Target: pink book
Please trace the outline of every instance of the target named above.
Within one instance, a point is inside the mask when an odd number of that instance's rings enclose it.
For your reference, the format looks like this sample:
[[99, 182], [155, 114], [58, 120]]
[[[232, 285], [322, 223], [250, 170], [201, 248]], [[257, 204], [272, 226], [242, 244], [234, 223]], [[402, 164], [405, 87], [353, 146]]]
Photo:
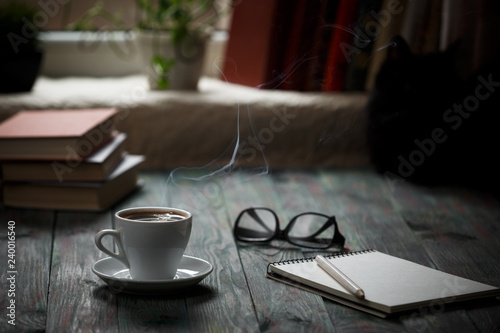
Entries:
[[113, 117], [116, 113], [116, 109], [88, 109], [84, 110], [50, 110], [22, 111], [9, 118], [0, 124], [0, 159], [7, 160], [38, 160], [42, 159], [63, 160], [80, 160], [89, 155], [105, 144], [116, 134], [114, 128]]

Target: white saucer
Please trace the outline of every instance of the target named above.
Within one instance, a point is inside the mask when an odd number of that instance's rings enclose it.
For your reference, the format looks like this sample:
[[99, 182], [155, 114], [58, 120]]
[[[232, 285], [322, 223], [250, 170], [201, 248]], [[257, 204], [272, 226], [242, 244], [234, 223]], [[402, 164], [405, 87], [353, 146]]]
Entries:
[[213, 271], [213, 265], [202, 259], [184, 255], [181, 261], [175, 277], [167, 280], [136, 280], [132, 279], [129, 273], [129, 269], [119, 261], [112, 257], [107, 257], [99, 260], [92, 266], [92, 271], [106, 283], [107, 283], [112, 292], [124, 292], [138, 294], [160, 294], [180, 292], [197, 284]]

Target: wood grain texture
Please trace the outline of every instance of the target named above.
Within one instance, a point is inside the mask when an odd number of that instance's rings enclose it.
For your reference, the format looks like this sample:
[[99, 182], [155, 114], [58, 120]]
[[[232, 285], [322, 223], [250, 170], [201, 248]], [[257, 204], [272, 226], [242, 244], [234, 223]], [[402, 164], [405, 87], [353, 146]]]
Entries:
[[[2, 317], [0, 324], [0, 331], [5, 332], [36, 331], [45, 331], [47, 316], [47, 301], [52, 242], [52, 234], [54, 219], [54, 212], [50, 211], [6, 209], [0, 212], [1, 223], [0, 236], [0, 265], [2, 269], [0, 273], [1, 284], [0, 302]], [[8, 274], [7, 258], [7, 231], [8, 221], [15, 221], [15, 268], [17, 272], [15, 276], [15, 297], [11, 297], [15, 300], [16, 310], [15, 327], [7, 324], [7, 306], [11, 299], [8, 294], [10, 286], [6, 279], [13, 274]]]
[[176, 295], [147, 297], [143, 296], [118, 295], [120, 330], [128, 332], [147, 329], [149, 331], [173, 331], [236, 332], [256, 325], [251, 298], [238, 256], [236, 248], [224, 209], [222, 192], [217, 192], [218, 185], [214, 179], [208, 181], [196, 180], [204, 174], [197, 172], [193, 173], [177, 174], [175, 179], [169, 179], [170, 172], [149, 172], [143, 179], [145, 184], [141, 193], [123, 203], [116, 208], [140, 206], [166, 206], [185, 209], [193, 213], [193, 228], [186, 254], [208, 260], [214, 267], [214, 271], [193, 289]]
[[[238, 243], [238, 251], [252, 297], [259, 322], [259, 330], [264, 331], [279, 331], [290, 332], [311, 331], [333, 331], [333, 326], [329, 318], [322, 299], [316, 295], [267, 279], [265, 275], [268, 263], [293, 258], [299, 258], [303, 256], [299, 248], [280, 240], [276, 240], [266, 244]], [[267, 175], [259, 176], [253, 176], [244, 173], [235, 175], [232, 183], [225, 190], [229, 215], [233, 224], [240, 211], [249, 207], [267, 207], [273, 209], [280, 218], [281, 229], [285, 227], [290, 217], [278, 189], [271, 176]]]
[[[337, 170], [337, 172], [320, 172], [320, 177], [311, 172], [284, 172], [277, 176], [279, 192], [286, 197], [287, 206], [294, 210], [293, 214], [316, 209], [324, 213], [333, 214], [332, 207], [337, 208], [339, 225], [346, 238], [346, 244], [349, 249], [354, 250], [373, 248], [432, 267], [436, 267], [428, 248], [422, 246], [422, 242], [399, 212], [408, 210], [404, 206], [394, 207], [392, 198], [388, 196], [389, 191], [382, 179], [370, 173], [348, 170]], [[374, 319], [367, 321], [360, 319], [368, 315], [354, 312], [332, 302], [325, 302], [337, 330], [354, 332], [365, 331], [399, 331], [420, 329], [431, 330], [437, 329], [454, 331], [466, 328], [473, 329], [474, 325], [463, 313], [432, 310], [424, 310], [385, 320]], [[471, 262], [469, 257], [458, 259]], [[486, 318], [490, 322], [494, 322], [494, 318]], [[461, 265], [455, 261], [455, 266]]]
[[[165, 296], [152, 296], [132, 295], [119, 291], [116, 292], [117, 304], [117, 315], [119, 332], [132, 332], [143, 331], [158, 332], [167, 330], [173, 332], [185, 330], [188, 326], [188, 320], [186, 306], [184, 298]], [[116, 206], [113, 210], [113, 214], [121, 209], [134, 207], [157, 206], [161, 206], [160, 202], [162, 194], [161, 187], [167, 177], [162, 173], [151, 173], [146, 175], [141, 175], [141, 179], [143, 183], [142, 188], [133, 195], [127, 198]], [[100, 283], [104, 287], [104, 283]]]
[[[331, 173], [305, 171], [299, 172], [284, 172], [279, 174], [276, 181], [279, 191], [292, 209], [293, 215], [308, 211], [312, 211], [336, 216], [341, 231], [346, 238], [346, 248], [354, 251], [374, 247], [370, 240], [375, 234], [370, 231], [374, 224], [367, 213], [369, 209], [365, 204], [367, 200], [359, 200], [360, 197], [376, 193], [376, 189], [369, 187], [370, 183], [364, 181], [360, 173], [344, 172], [338, 172], [333, 178]], [[398, 319], [382, 319], [357, 311], [325, 299], [325, 307], [332, 321], [335, 331], [344, 332], [371, 332], [375, 331], [394, 332], [402, 332], [403, 326]], [[382, 211], [384, 219], [388, 218], [384, 207], [383, 200], [378, 200], [380, 204], [374, 212]], [[312, 251], [306, 251], [305, 256], [313, 256], [318, 252]], [[363, 237], [369, 230], [369, 237]], [[369, 188], [368, 193], [362, 191]], [[380, 231], [385, 231], [383, 227]], [[369, 180], [374, 183], [373, 179]]]
[[[314, 256], [317, 252], [297, 247], [281, 240], [260, 244], [236, 242], [231, 231], [239, 211], [249, 207], [269, 207], [278, 214], [282, 230], [294, 215], [308, 211], [335, 215], [346, 240], [346, 248], [353, 250], [372, 248], [428, 266], [500, 287], [500, 240], [499, 236], [500, 208], [498, 200], [486, 194], [463, 189], [441, 188], [430, 189], [405, 183], [395, 186], [369, 170], [353, 169], [276, 170], [268, 174], [247, 170], [233, 171], [221, 169], [200, 168], [169, 171], [147, 171], [140, 173], [144, 186], [111, 209], [100, 213], [2, 209], [0, 213], [2, 224], [0, 231], [0, 278], [5, 281], [7, 277], [7, 220], [16, 221], [16, 262], [18, 271], [16, 283], [17, 324], [15, 329], [0, 321], [1, 332], [66, 331], [119, 332], [276, 332], [435, 332], [496, 332], [500, 326], [500, 303], [496, 298], [456, 304], [437, 301], [427, 307], [383, 319], [353, 309], [265, 277], [267, 263], [288, 259]], [[143, 296], [123, 293], [120, 289], [108, 286], [90, 271], [93, 263], [104, 256], [94, 245], [94, 236], [101, 229], [113, 227], [113, 215], [119, 209], [138, 206], [171, 206], [186, 209], [193, 213], [193, 230], [186, 254], [205, 259], [214, 265], [214, 271], [197, 286], [179, 294]], [[8, 300], [5, 282], [1, 282], [0, 305], [4, 317]], [[112, 246], [112, 239], [104, 239], [108, 246]]]
[[227, 331], [231, 332], [244, 331], [248, 327], [256, 326], [255, 316], [252, 307], [252, 300], [241, 265], [225, 207], [224, 192], [230, 180], [225, 173], [200, 169], [174, 173], [163, 189], [169, 192], [167, 205], [186, 209], [193, 213], [193, 228], [190, 241], [185, 253], [210, 261], [214, 266], [214, 271], [200, 284], [207, 289], [200, 299], [191, 298], [187, 300], [190, 322], [189, 327], [191, 331], [203, 331], [214, 332]]
[[[99, 278], [90, 270], [95, 261], [105, 256], [94, 246], [94, 236], [100, 229], [111, 228], [111, 213], [108, 211], [103, 213], [61, 212], [57, 214], [56, 219], [50, 276], [50, 284], [48, 300], [49, 304], [48, 308], [49, 314], [47, 321], [47, 331], [78, 331], [111, 332], [118, 330], [116, 315], [116, 296], [108, 290], [99, 287]], [[109, 240], [106, 245], [110, 246]]]

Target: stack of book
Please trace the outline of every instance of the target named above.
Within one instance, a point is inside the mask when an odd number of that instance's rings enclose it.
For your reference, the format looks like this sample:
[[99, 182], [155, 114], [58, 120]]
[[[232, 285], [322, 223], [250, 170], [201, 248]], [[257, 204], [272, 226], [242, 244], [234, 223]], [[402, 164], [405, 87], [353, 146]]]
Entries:
[[114, 126], [115, 109], [90, 109], [88, 110], [51, 110], [21, 111], [0, 123], [0, 162], [2, 173], [2, 185], [3, 203], [7, 206], [53, 209], [86, 210], [98, 211], [108, 208], [134, 190], [138, 183], [138, 167], [144, 160], [143, 155], [131, 155], [126, 152], [124, 146], [127, 134], [118, 132]]

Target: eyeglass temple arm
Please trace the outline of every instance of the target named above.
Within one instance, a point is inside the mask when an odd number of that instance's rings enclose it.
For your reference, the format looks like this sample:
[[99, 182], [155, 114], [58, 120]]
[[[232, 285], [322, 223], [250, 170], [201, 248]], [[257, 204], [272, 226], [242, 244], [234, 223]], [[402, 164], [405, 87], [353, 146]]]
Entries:
[[345, 242], [345, 238], [341, 233], [338, 227], [335, 216], [331, 216], [328, 221], [328, 223], [324, 224], [329, 226], [332, 224], [336, 225], [335, 226], [335, 232], [333, 240], [334, 244], [335, 243], [341, 244], [343, 246]]
[[249, 215], [264, 228], [268, 230], [268, 231], [272, 231], [262, 220], [258, 215], [255, 210], [256, 209], [249, 209], [248, 212]]
[[341, 244], [343, 246], [345, 243], [345, 237], [343, 236], [338, 228], [338, 225], [337, 225], [335, 216], [331, 216], [328, 221], [323, 227], [321, 230], [321, 232], [333, 224], [335, 225], [335, 231], [333, 241], [333, 243]]

